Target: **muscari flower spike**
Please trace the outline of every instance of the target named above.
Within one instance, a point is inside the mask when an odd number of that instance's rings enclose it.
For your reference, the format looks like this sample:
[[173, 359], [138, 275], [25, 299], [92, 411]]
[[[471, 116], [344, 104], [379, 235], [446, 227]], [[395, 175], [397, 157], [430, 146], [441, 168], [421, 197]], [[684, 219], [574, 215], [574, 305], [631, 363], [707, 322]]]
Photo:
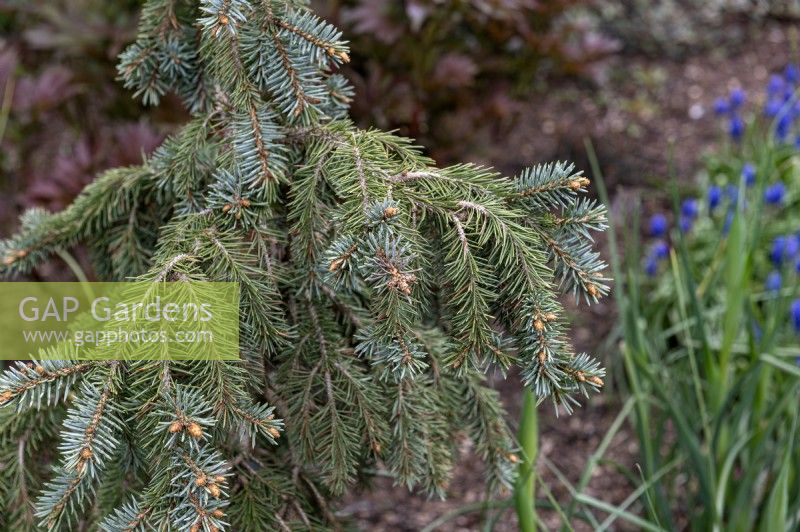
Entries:
[[793, 326], [796, 332], [800, 334], [800, 299], [795, 299], [792, 303], [790, 311]]
[[773, 118], [777, 116], [781, 110], [783, 103], [780, 99], [770, 98], [765, 104], [764, 111], [764, 115], [768, 118]]
[[780, 266], [783, 260], [784, 255], [786, 247], [786, 238], [782, 236], [778, 236], [773, 240], [771, 249], [770, 254], [770, 259], [775, 266]]
[[730, 111], [730, 107], [728, 103], [727, 99], [723, 98], [724, 97], [720, 97], [715, 100], [713, 107], [715, 113], [721, 116], [726, 114]]
[[730, 102], [730, 107], [732, 110], [736, 110], [744, 104], [746, 100], [746, 92], [740, 88], [736, 88], [731, 91], [729, 100]]
[[664, 241], [660, 239], [653, 247], [653, 254], [656, 258], [661, 259], [665, 259], [669, 254], [669, 245]]
[[769, 79], [767, 86], [767, 91], [768, 95], [773, 96], [781, 94], [784, 90], [785, 85], [784, 80], [781, 76], [776, 74], [772, 74]]
[[645, 263], [644, 270], [647, 276], [651, 277], [655, 277], [658, 272], [658, 261], [656, 257], [651, 254], [646, 259]]
[[767, 187], [764, 193], [764, 199], [767, 204], [774, 205], [779, 205], [783, 202], [785, 194], [785, 187], [781, 180]]
[[796, 83], [798, 80], [799, 75], [797, 67], [792, 64], [786, 66], [784, 73], [784, 77], [787, 83], [792, 85]]
[[800, 252], [800, 238], [796, 235], [790, 235], [786, 237], [785, 252], [785, 256], [790, 259], [797, 257]]
[[709, 210], [713, 211], [720, 205], [722, 198], [722, 189], [716, 185], [712, 185], [708, 191], [708, 202]]
[[730, 118], [728, 131], [730, 136], [733, 140], [738, 142], [742, 139], [744, 132], [745, 126], [743, 121], [741, 117], [737, 114], [733, 114]]
[[687, 198], [682, 202], [681, 209], [681, 215], [691, 220], [697, 217], [699, 210], [698, 203], [696, 199], [692, 198]]
[[649, 221], [649, 234], [654, 237], [660, 237], [665, 235], [667, 231], [668, 227], [668, 223], [666, 217], [662, 214], [654, 214]]

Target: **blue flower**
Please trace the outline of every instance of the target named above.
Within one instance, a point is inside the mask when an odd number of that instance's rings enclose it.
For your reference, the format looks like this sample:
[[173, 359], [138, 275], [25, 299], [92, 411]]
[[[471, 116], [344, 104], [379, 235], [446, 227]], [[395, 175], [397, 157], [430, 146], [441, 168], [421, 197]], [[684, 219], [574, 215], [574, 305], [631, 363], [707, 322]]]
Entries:
[[668, 228], [668, 223], [666, 217], [662, 214], [655, 214], [650, 218], [649, 223], [649, 234], [654, 237], [660, 237], [665, 235]]
[[800, 257], [796, 260], [795, 265], [795, 269], [796, 273], [800, 274]]
[[694, 219], [698, 215], [699, 211], [698, 203], [696, 199], [691, 198], [687, 198], [682, 202], [681, 209], [681, 214], [685, 217], [690, 219]]
[[779, 181], [771, 185], [765, 190], [764, 195], [765, 202], [772, 205], [778, 205], [782, 203], [785, 195], [785, 187], [783, 183]]
[[798, 78], [798, 68], [794, 65], [790, 64], [786, 66], [784, 73], [784, 77], [789, 84], [793, 84], [797, 82]]
[[730, 96], [730, 107], [734, 110], [742, 106], [746, 100], [746, 95], [745, 91], [740, 88], [736, 88], [731, 91]]
[[777, 116], [781, 110], [783, 102], [774, 98], [767, 101], [764, 108], [764, 115], [769, 118], [773, 118]]
[[745, 126], [743, 121], [741, 117], [737, 114], [733, 114], [730, 118], [729, 127], [729, 134], [733, 140], [738, 142], [743, 137]]
[[693, 223], [692, 218], [687, 217], [681, 214], [679, 222], [679, 226], [680, 230], [684, 233], [688, 233], [692, 229]]
[[662, 259], [666, 258], [669, 254], [669, 245], [665, 241], [661, 240], [654, 245], [652, 250], [654, 257], [658, 259]]
[[646, 274], [650, 277], [656, 276], [658, 269], [658, 262], [655, 256], [649, 255], [646, 260], [644, 270]]
[[771, 249], [770, 254], [770, 259], [777, 267], [782, 263], [785, 252], [786, 246], [786, 238], [782, 236], [778, 236], [773, 240]]
[[768, 276], [766, 281], [765, 286], [768, 291], [775, 292], [779, 291], [781, 287], [782, 283], [782, 277], [779, 271], [772, 271]]
[[715, 113], [720, 116], [726, 114], [730, 111], [730, 107], [727, 100], [722, 97], [715, 99], [713, 108]]
[[784, 113], [778, 120], [776, 125], [775, 132], [776, 139], [783, 142], [787, 138], [791, 128], [792, 122], [792, 116], [788, 113]]
[[742, 170], [741, 174], [744, 180], [746, 186], [750, 187], [755, 184], [756, 178], [756, 169], [753, 164], [748, 162], [744, 164]]
[[797, 332], [800, 333], [800, 298], [793, 301], [791, 308], [791, 315], [794, 327]]
[[796, 149], [800, 150], [800, 135], [799, 135], [795, 137], [794, 146]]
[[720, 187], [716, 185], [712, 185], [708, 191], [708, 200], [709, 210], [713, 211], [718, 207], [721, 202], [722, 196], [722, 191]]
[[734, 214], [735, 214], [733, 209], [729, 209], [726, 214], [726, 216], [722, 231], [724, 236], [728, 234], [732, 225], [734, 218]]
[[795, 235], [791, 235], [786, 238], [785, 255], [788, 258], [795, 258], [800, 252], [800, 238]]
[[769, 81], [767, 85], [767, 93], [772, 96], [779, 94], [784, 90], [784, 80], [780, 75], [774, 74], [770, 76]]

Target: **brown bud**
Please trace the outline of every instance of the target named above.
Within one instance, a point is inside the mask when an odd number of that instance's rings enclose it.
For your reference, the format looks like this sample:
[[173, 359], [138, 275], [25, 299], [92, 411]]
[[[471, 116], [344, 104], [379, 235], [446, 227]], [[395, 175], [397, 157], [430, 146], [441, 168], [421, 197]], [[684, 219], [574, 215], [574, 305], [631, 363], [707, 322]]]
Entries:
[[209, 525], [209, 531], [212, 532], [219, 532], [219, 528], [214, 525]]
[[569, 187], [574, 190], [579, 190], [582, 186], [580, 181], [578, 180], [571, 180], [569, 183]]
[[190, 527], [190, 532], [199, 532], [200, 530], [200, 526], [197, 522]]
[[346, 63], [350, 62], [350, 58], [348, 53], [344, 52], [340, 52], [338, 55], [344, 63]]
[[16, 258], [23, 258], [27, 256], [28, 251], [23, 249], [21, 250], [17, 250], [15, 253]]
[[81, 459], [85, 460], [89, 460], [93, 455], [93, 453], [91, 449], [87, 446], [88, 447], [85, 447], [81, 450], [80, 455]]
[[10, 390], [6, 390], [0, 394], [0, 404], [2, 404], [9, 401], [13, 398], [14, 394]]
[[397, 215], [399, 211], [398, 207], [391, 206], [384, 209], [383, 214], [385, 218], [391, 218]]
[[35, 368], [35, 372], [39, 375], [44, 375], [46, 371], [45, 370], [41, 365], [37, 365]]
[[236, 214], [235, 212], [234, 216], [236, 220], [240, 220], [242, 216], [242, 215], [241, 211], [236, 211]]
[[580, 382], [584, 382], [586, 381], [586, 377], [583, 371], [577, 371], [575, 375], [576, 379]]
[[538, 319], [534, 320], [533, 327], [537, 332], [542, 332], [545, 328], [544, 324], [541, 320], [537, 318]]
[[9, 255], [10, 256], [6, 256], [3, 261], [4, 265], [9, 266], [13, 264], [16, 260], [17, 259], [13, 256]]
[[179, 432], [184, 429], [183, 423], [177, 420], [172, 422], [169, 426], [169, 432], [174, 434]]
[[214, 482], [218, 484], [221, 484], [226, 482], [226, 478], [225, 477], [221, 475], [218, 475], [214, 477]]
[[591, 284], [590, 283], [587, 287], [587, 292], [593, 297], [597, 297], [599, 293], [598, 289], [595, 285]]
[[222, 510], [218, 509], [216, 509], [210, 514], [214, 517], [217, 518], [221, 518], [225, 516], [225, 514]]
[[251, 202], [250, 200], [246, 198], [243, 198], [239, 201], [240, 205], [241, 205], [246, 208], [251, 206]]
[[199, 487], [204, 487], [207, 483], [207, 479], [206, 475], [201, 473], [195, 479], [195, 485]]
[[593, 384], [599, 387], [603, 387], [604, 386], [604, 382], [600, 377], [594, 376], [592, 376], [587, 378], [588, 381]]
[[509, 453], [507, 456], [509, 461], [513, 463], [517, 463], [519, 460], [519, 459], [516, 454], [513, 453]]
[[330, 263], [329, 270], [331, 272], [333, 272], [339, 269], [344, 262], [344, 258], [339, 258], [334, 260]]
[[276, 439], [280, 437], [280, 431], [274, 427], [268, 427], [267, 431], [272, 437]]
[[557, 315], [553, 313], [548, 313], [544, 315], [544, 320], [547, 322], [554, 321], [557, 319]]
[[215, 484], [211, 484], [207, 486], [207, 491], [215, 498], [219, 498], [221, 494], [221, 491], [219, 487]]
[[218, 19], [220, 24], [225, 25], [229, 24], [229, 18], [224, 14], [220, 14]]
[[266, 417], [266, 419], [267, 421], [272, 420], [275, 418], [274, 414], [271, 414]]
[[376, 441], [376, 442], [373, 443], [372, 448], [375, 453], [380, 454], [382, 450], [382, 447], [380, 443]]
[[232, 208], [233, 206], [230, 204], [225, 204], [222, 209], [223, 213], [225, 213], [229, 212]]
[[201, 426], [195, 422], [190, 422], [186, 428], [189, 435], [196, 439], [200, 439], [203, 435], [203, 431]]
[[540, 365], [544, 365], [546, 363], [547, 359], [547, 355], [545, 351], [546, 350], [541, 350], [538, 354], [538, 361]]

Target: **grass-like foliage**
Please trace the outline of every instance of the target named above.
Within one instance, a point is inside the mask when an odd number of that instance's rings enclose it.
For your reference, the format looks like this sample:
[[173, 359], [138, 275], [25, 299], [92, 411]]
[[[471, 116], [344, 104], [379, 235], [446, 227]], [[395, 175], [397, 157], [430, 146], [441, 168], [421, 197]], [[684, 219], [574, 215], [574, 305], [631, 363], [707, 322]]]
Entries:
[[724, 115], [731, 140], [718, 154], [708, 159], [703, 176], [703, 199], [681, 199], [674, 193], [674, 224], [668, 223], [668, 216], [656, 215], [647, 222], [648, 241], [642, 266], [637, 242], [630, 240], [626, 263], [618, 266], [627, 288], [619, 293], [624, 339], [624, 370], [635, 401], [632, 417], [639, 440], [643, 478], [640, 491], [646, 517], [657, 528], [709, 530], [795, 530], [800, 524], [800, 462], [798, 424], [800, 385], [800, 155], [792, 141], [797, 115], [796, 69], [789, 68], [785, 76], [772, 77], [765, 111], [749, 122], [745, 94], [740, 90], [717, 102], [717, 111]]
[[537, 166], [512, 179], [470, 164], [438, 169], [409, 140], [382, 131], [357, 129], [345, 118], [352, 91], [335, 69], [350, 58], [339, 31], [307, 10], [303, 2], [227, 0], [192, 2], [150, 0], [144, 4], [137, 40], [120, 56], [119, 76], [145, 103], [156, 104], [168, 91], [178, 94], [193, 117], [142, 166], [114, 169], [97, 177], [66, 211], [27, 213], [20, 233], [0, 245], [1, 272], [9, 276], [29, 272], [56, 251], [82, 243], [92, 251], [97, 275], [107, 280], [137, 279], [155, 282], [205, 280], [241, 283], [241, 362], [50, 362], [18, 365], [0, 377], [0, 501], [0, 529], [99, 527], [104, 530], [247, 530], [314, 529], [335, 523], [331, 500], [377, 467], [386, 469], [399, 483], [443, 495], [462, 435], [472, 438], [492, 486], [511, 485], [516, 457], [497, 394], [483, 382], [486, 370], [517, 365], [540, 401], [548, 398], [569, 409], [576, 395], [601, 387], [603, 371], [589, 356], [573, 353], [565, 333], [565, 314], [556, 297], [563, 291], [592, 302], [607, 293], [604, 265], [593, 250], [590, 232], [605, 228], [604, 207], [578, 197], [590, 182], [567, 163]]

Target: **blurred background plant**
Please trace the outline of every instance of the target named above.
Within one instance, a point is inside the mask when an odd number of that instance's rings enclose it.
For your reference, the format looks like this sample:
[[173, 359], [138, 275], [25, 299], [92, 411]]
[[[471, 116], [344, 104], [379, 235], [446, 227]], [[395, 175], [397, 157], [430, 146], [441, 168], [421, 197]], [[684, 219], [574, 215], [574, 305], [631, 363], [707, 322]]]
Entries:
[[626, 231], [626, 258], [615, 257], [616, 277], [626, 282], [617, 292], [622, 334], [622, 381], [635, 401], [631, 417], [639, 442], [644, 513], [650, 522], [668, 529], [719, 530], [796, 530], [800, 523], [800, 458], [797, 428], [800, 387], [800, 155], [796, 124], [799, 116], [797, 69], [793, 66], [769, 79], [765, 108], [752, 110], [743, 91], [736, 89], [715, 104], [729, 138], [721, 150], [707, 158], [698, 196], [681, 199], [674, 185], [672, 222], [667, 214], [656, 213], [644, 224], [648, 239], [643, 245], [635, 237], [638, 231]]
[[496, 132], [514, 126], [519, 99], [531, 98], [547, 79], [569, 77], [589, 79], [596, 62], [616, 49], [616, 43], [593, 30], [587, 19], [571, 15], [588, 0], [413, 0], [393, 2], [378, 0], [346, 0], [333, 2], [317, 0], [320, 12], [341, 27], [353, 42], [354, 58], [345, 74], [355, 85], [357, 96], [354, 100], [353, 113], [363, 125], [392, 129], [434, 148], [434, 159], [448, 161], [454, 159], [475, 134], [475, 130], [489, 125]]
[[170, 106], [166, 111], [145, 109], [115, 80], [117, 55], [134, 36], [135, 19], [140, 2], [129, 0], [110, 3], [99, 0], [0, 0], [0, 95], [2, 123], [5, 127], [0, 128], [0, 185], [5, 196], [2, 212], [6, 228], [15, 217], [16, 207], [42, 206], [52, 210], [63, 208], [97, 172], [107, 168], [140, 163], [144, 154], [150, 153], [161, 141], [181, 112], [179, 106]]
[[606, 35], [619, 41], [627, 51], [643, 52], [654, 55], [663, 54], [678, 56], [721, 45], [734, 46], [741, 44], [743, 37], [743, 26], [731, 23], [743, 20], [753, 22], [767, 17], [796, 20], [800, 17], [800, 4], [795, 0], [631, 0], [623, 2], [611, 0], [596, 0], [586, 7], [595, 26]]

